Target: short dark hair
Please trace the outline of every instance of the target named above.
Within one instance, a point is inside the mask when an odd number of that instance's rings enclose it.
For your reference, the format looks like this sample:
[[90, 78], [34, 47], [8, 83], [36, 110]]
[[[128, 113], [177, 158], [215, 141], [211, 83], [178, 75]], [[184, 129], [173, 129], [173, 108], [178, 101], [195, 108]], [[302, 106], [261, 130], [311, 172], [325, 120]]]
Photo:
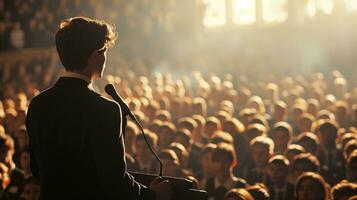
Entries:
[[67, 19], [61, 21], [60, 26], [55, 35], [56, 44], [56, 48], [60, 59], [63, 65], [67, 71], [80, 70], [84, 69], [87, 65], [88, 59], [95, 49], [96, 50], [101, 51], [114, 45], [116, 38], [116, 33], [113, 26], [103, 21], [96, 20], [85, 17], [75, 17]]

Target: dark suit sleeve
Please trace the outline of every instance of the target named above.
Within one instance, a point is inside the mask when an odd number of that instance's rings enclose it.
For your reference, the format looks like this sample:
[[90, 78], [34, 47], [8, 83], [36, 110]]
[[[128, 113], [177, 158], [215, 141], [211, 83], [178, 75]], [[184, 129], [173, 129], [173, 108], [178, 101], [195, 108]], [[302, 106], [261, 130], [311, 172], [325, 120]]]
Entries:
[[95, 165], [100, 184], [108, 199], [119, 199], [125, 196], [128, 199], [155, 199], [153, 192], [134, 180], [134, 179], [130, 174], [126, 172], [125, 149], [122, 131], [121, 130], [121, 111], [119, 107], [116, 103], [108, 101], [103, 109], [99, 110], [96, 116], [94, 116], [96, 121], [94, 130], [91, 135], [90, 140], [93, 157], [95, 161]]
[[39, 168], [36, 161], [37, 157], [35, 155], [35, 151], [36, 135], [34, 134], [38, 128], [38, 123], [36, 120], [39, 118], [35, 116], [36, 114], [33, 110], [34, 104], [32, 100], [29, 106], [25, 121], [26, 128], [27, 130], [27, 134], [29, 135], [29, 139], [30, 159], [30, 166], [32, 174], [36, 180], [37, 179], [39, 182], [40, 180]]

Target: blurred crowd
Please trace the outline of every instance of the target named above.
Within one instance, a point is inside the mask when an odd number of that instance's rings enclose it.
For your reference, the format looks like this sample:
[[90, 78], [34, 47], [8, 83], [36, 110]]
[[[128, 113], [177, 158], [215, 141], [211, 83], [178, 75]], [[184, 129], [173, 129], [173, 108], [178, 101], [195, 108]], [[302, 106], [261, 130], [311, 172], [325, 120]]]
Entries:
[[[175, 31], [175, 36], [185, 35], [186, 31], [190, 31], [194, 30], [196, 25], [200, 23], [200, 18], [197, 13], [197, 1], [185, 0], [169, 0], [165, 1], [155, 0], [134, 0], [130, 1], [116, 0], [105, 1], [99, 0], [91, 0], [87, 1], [81, 0], [76, 0], [72, 1], [66, 0], [30, 0], [26, 1], [18, 0], [0, 0], [0, 50], [54, 46], [54, 41], [53, 36], [57, 28], [57, 24], [63, 19], [79, 15], [90, 16], [112, 22], [117, 26], [123, 43], [128, 43], [128, 48], [137, 48], [135, 44], [140, 44], [152, 41], [147, 39], [154, 37], [159, 37], [162, 43], [166, 42], [165, 37], [167, 37]], [[132, 49], [132, 51], [140, 51], [140, 49]], [[186, 15], [180, 15], [183, 11]], [[197, 19], [198, 21], [192, 20]]]
[[[113, 22], [118, 26], [120, 45], [126, 47], [122, 55], [130, 61], [113, 64], [103, 81], [92, 84], [96, 91], [105, 95], [103, 88], [106, 83], [114, 84], [142, 125], [148, 141], [161, 158], [163, 165], [163, 175], [187, 178], [193, 181], [196, 187], [207, 191], [210, 200], [263, 199], [281, 200], [300, 199], [357, 199], [357, 89], [350, 75], [335, 71], [305, 75], [285, 75], [290, 68], [282, 69], [273, 74], [271, 69], [251, 68], [246, 70], [247, 77], [237, 70], [235, 64], [219, 65], [227, 71], [214, 74], [200, 73], [208, 68], [205, 62], [199, 62], [199, 70], [188, 73], [178, 64], [163, 70], [164, 65], [156, 64], [154, 52], [167, 50], [165, 41], [170, 41], [173, 33], [182, 37], [189, 35], [184, 31], [196, 29], [200, 23], [189, 19], [200, 19], [201, 13], [195, 13], [197, 2], [190, 0], [133, 0], [129, 1], [119, 0], [104, 1], [96, 0], [36, 0], [0, 0], [0, 50], [53, 46], [53, 34], [59, 21], [67, 17], [80, 14], [95, 17]], [[10, 200], [17, 199], [34, 200], [39, 198], [39, 183], [31, 176], [28, 138], [24, 124], [29, 101], [32, 97], [53, 84], [62, 73], [58, 58], [54, 56], [36, 56], [28, 62], [0, 63], [0, 199]], [[129, 120], [125, 132], [128, 171], [157, 174], [159, 165], [148, 148], [142, 133], [135, 123]], [[140, 51], [151, 52], [147, 56], [153, 59], [153, 63], [145, 63], [129, 55], [141, 55]], [[153, 65], [160, 72], [152, 73], [147, 69]], [[135, 72], [128, 70], [133, 66], [141, 70]], [[158, 48], [153, 51], [151, 42]]]
[[[305, 76], [285, 76], [272, 75], [257, 82], [253, 77], [228, 74], [205, 74], [195, 71], [175, 77], [169, 73], [138, 74], [125, 69], [120, 74], [110, 73], [102, 80], [93, 84], [95, 90], [105, 95], [103, 88], [106, 83], [114, 84], [144, 128], [148, 142], [159, 155], [163, 164], [163, 175], [187, 178], [193, 181], [196, 187], [207, 191], [210, 200], [259, 199], [347, 199], [357, 194], [357, 89], [353, 87], [340, 71], [332, 71], [327, 74], [315, 73]], [[0, 69], [1, 86], [0, 99], [0, 181], [1, 199], [38, 199], [39, 185], [31, 175], [28, 142], [24, 121], [29, 100], [40, 91], [54, 83], [60, 74], [58, 60], [54, 57], [43, 58], [39, 57], [28, 63], [20, 63]], [[128, 171], [157, 174], [158, 170], [157, 162], [149, 150], [142, 134], [134, 122], [129, 120], [125, 132]]]

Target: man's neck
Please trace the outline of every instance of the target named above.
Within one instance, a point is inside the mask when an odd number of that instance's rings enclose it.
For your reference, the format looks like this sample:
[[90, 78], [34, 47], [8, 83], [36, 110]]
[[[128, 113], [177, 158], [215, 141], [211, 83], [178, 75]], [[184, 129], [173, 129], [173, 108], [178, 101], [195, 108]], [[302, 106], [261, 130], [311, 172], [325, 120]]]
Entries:
[[65, 73], [61, 76], [66, 77], [78, 78], [81, 79], [85, 81], [89, 84], [92, 82], [92, 77], [88, 75], [83, 72], [73, 71], [65, 71]]

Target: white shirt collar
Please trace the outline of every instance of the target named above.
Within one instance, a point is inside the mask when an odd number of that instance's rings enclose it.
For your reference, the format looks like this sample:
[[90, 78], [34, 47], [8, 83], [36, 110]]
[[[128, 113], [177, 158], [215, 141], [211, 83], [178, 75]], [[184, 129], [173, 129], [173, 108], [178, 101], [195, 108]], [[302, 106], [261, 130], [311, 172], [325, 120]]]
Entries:
[[82, 74], [77, 73], [75, 72], [65, 71], [63, 75], [60, 77], [66, 77], [77, 78], [81, 79], [85, 81], [89, 84], [91, 84], [91, 82], [92, 82], [90, 78]]

